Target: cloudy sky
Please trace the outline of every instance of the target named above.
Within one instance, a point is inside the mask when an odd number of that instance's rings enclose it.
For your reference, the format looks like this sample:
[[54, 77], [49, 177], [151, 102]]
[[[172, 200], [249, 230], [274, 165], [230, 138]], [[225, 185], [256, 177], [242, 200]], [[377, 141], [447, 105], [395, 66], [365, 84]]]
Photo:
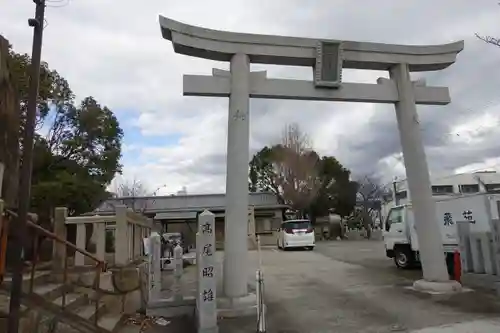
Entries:
[[[474, 37], [474, 32], [500, 36], [500, 8], [495, 0], [349, 0], [182, 0], [49, 0], [42, 58], [67, 79], [78, 98], [91, 95], [116, 113], [125, 132], [123, 159], [125, 179], [141, 179], [151, 190], [166, 184], [160, 193], [175, 193], [185, 185], [190, 193], [224, 192], [227, 111], [228, 101], [222, 98], [182, 97], [182, 74], [211, 74], [211, 67], [228, 68], [227, 64], [176, 55], [169, 41], [161, 39], [158, 14], [187, 23], [209, 28], [242, 32], [406, 44], [441, 44], [463, 39], [466, 45], [456, 64], [444, 71], [420, 74], [426, 78], [429, 85], [450, 86], [452, 102], [449, 106], [419, 107], [420, 121], [431, 171], [434, 175], [500, 167], [500, 48], [488, 45]], [[286, 123], [297, 122], [311, 137], [316, 150], [322, 154], [334, 155], [357, 175], [378, 172], [389, 178], [403, 175], [394, 109], [391, 105], [289, 101], [253, 100], [251, 104], [251, 147], [253, 151], [278, 141], [281, 130]], [[33, 15], [34, 5], [31, 0], [0, 0], [0, 33], [9, 39], [17, 52], [30, 52], [32, 32], [26, 20]], [[252, 65], [253, 70], [266, 69], [269, 77], [312, 79], [312, 70], [303, 68]], [[382, 72], [344, 71], [344, 81], [375, 82], [376, 78], [387, 74]]]

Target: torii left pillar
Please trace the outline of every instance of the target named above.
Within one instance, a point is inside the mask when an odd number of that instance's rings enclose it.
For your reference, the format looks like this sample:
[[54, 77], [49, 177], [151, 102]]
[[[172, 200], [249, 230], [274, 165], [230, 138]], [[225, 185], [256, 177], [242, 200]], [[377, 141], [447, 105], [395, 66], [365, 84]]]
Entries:
[[247, 238], [248, 206], [249, 202], [248, 183], [249, 135], [250, 130], [249, 113], [250, 67], [249, 57], [244, 54], [236, 54], [231, 58], [230, 69], [230, 76], [231, 88], [229, 102], [227, 149], [225, 230], [223, 277], [223, 296], [231, 299], [245, 297], [248, 293], [247, 250], [248, 252]]
[[225, 226], [224, 260], [223, 269], [223, 296], [230, 299], [242, 298], [248, 296], [248, 273], [247, 269], [248, 237], [248, 209], [249, 205], [248, 182], [249, 145], [250, 129], [249, 107], [250, 91], [252, 82], [266, 77], [266, 71], [250, 72], [250, 60], [246, 54], [236, 54], [231, 58], [230, 72], [214, 69], [213, 76], [230, 76], [230, 89], [228, 123], [227, 152], [226, 197]]

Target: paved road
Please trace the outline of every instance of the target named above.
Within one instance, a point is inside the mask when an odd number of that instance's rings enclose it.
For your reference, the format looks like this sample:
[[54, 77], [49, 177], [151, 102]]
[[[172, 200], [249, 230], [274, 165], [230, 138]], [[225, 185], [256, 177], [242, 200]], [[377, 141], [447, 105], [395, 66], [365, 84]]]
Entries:
[[[422, 274], [418, 271], [401, 271], [393, 267], [393, 263], [384, 256], [383, 245], [377, 242], [363, 241], [356, 241], [320, 243], [314, 251], [289, 251], [285, 252], [269, 249], [263, 250], [263, 266], [265, 277], [265, 291], [268, 308], [268, 332], [285, 333], [296, 333], [300, 332], [317, 333], [328, 332], [351, 333], [411, 332], [428, 327], [494, 317], [500, 315], [500, 304], [493, 296], [472, 292], [451, 297], [438, 297], [419, 294], [407, 288]], [[255, 318], [221, 321], [220, 333], [255, 332]], [[256, 254], [251, 253], [251, 262], [255, 265], [257, 261]]]
[[421, 279], [422, 273], [420, 269], [402, 270], [396, 267], [393, 260], [386, 257], [384, 245], [382, 241], [373, 241], [363, 240], [361, 241], [343, 241], [319, 242], [315, 250], [320, 253], [332, 259], [348, 263], [359, 265], [368, 269], [386, 273], [413, 280]]

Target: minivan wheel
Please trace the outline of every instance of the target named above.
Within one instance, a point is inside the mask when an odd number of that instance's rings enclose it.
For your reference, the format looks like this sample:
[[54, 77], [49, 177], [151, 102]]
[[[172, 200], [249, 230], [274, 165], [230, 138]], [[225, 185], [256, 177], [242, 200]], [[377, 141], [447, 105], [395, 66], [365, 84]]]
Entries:
[[411, 267], [413, 263], [413, 258], [411, 252], [405, 249], [395, 249], [394, 254], [394, 261], [397, 267], [402, 269], [406, 269]]

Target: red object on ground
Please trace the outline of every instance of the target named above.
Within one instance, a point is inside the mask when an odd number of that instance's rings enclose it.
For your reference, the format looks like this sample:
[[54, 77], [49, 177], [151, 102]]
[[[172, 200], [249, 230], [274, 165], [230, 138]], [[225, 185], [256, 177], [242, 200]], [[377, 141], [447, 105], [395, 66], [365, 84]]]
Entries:
[[455, 250], [454, 255], [454, 276], [455, 280], [461, 283], [461, 278], [462, 270], [461, 265], [460, 252], [457, 250]]

